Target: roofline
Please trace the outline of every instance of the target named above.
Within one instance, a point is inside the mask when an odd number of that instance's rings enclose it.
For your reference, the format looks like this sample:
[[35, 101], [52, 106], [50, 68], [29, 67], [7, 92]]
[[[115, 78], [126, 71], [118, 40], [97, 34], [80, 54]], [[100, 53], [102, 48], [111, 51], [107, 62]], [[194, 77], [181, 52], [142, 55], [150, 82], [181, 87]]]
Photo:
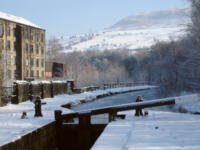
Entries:
[[18, 22], [13, 21], [6, 19], [0, 17], [0, 20], [3, 20], [11, 22], [22, 25], [27, 26], [38, 29], [46, 31], [46, 30], [42, 28], [29, 25], [20, 23]]

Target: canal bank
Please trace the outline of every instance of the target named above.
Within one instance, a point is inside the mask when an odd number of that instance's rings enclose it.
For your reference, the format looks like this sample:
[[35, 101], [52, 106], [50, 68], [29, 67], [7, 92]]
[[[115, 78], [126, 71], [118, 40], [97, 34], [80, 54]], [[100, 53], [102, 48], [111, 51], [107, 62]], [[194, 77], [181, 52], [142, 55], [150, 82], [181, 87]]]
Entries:
[[[69, 103], [80, 104], [81, 100], [91, 101], [95, 99], [101, 95], [105, 95], [111, 93], [117, 93], [130, 91], [142, 89], [147, 89], [155, 87], [153, 86], [138, 86], [136, 87], [128, 87], [111, 89], [105, 90], [101, 90], [90, 92], [78, 94], [70, 95], [60, 95], [53, 98], [47, 98], [42, 101], [47, 104], [42, 107], [43, 117], [34, 118], [34, 104], [29, 101], [21, 103], [17, 105], [10, 104], [7, 106], [0, 108], [0, 121], [1, 119], [0, 128], [0, 146], [1, 144], [0, 150], [12, 150], [14, 146], [15, 149], [24, 150], [45, 150], [45, 149], [49, 150], [49, 146], [54, 145], [55, 137], [50, 135], [54, 135], [54, 128], [55, 130], [54, 121], [54, 110], [61, 110], [65, 113], [73, 112], [72, 110], [61, 107], [63, 105]], [[21, 115], [24, 110], [27, 114], [27, 119], [21, 119]]]

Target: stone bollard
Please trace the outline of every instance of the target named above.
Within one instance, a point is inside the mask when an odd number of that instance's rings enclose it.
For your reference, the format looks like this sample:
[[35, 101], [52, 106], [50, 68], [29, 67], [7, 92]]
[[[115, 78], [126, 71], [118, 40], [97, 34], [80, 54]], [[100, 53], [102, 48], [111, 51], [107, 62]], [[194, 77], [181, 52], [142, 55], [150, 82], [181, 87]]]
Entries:
[[42, 116], [41, 104], [42, 106], [41, 102], [41, 98], [38, 96], [37, 95], [35, 102], [34, 101], [35, 107], [35, 116], [33, 117], [42, 117], [43, 115]]
[[[141, 108], [136, 108], [135, 115], [136, 116], [143, 116], [143, 113]], [[141, 96], [138, 96], [136, 100], [136, 102], [142, 102], [143, 101]]]

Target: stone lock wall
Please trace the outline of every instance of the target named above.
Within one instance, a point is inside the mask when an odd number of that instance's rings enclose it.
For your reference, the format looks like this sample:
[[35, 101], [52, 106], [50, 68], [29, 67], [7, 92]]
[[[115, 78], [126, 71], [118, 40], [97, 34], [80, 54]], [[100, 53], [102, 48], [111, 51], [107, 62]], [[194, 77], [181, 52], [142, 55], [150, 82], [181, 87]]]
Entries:
[[13, 142], [7, 144], [1, 147], [0, 146], [0, 150], [52, 150], [56, 149], [56, 131], [55, 122], [53, 122], [49, 124], [30, 133], [24, 136], [23, 136], [17, 140]]
[[65, 83], [56, 82], [52, 82], [53, 86], [53, 93], [54, 95], [65, 94], [67, 93], [67, 82]]
[[44, 98], [48, 98], [56, 96], [54, 95], [65, 94], [69, 94], [74, 91], [73, 88], [72, 83], [73, 85], [73, 81], [62, 81], [40, 82], [36, 82], [32, 81], [34, 82], [16, 82], [14, 85], [13, 90], [13, 94], [12, 103], [16, 104], [26, 101], [30, 99], [30, 96], [39, 96], [43, 99]]
[[41, 91], [42, 89], [41, 97], [44, 98], [48, 98], [53, 97], [52, 92], [51, 94], [52, 88], [52, 84], [47, 83], [43, 83], [42, 85], [41, 83]]
[[29, 99], [29, 89], [30, 91], [29, 86], [29, 84], [28, 83], [25, 83], [21, 84], [15, 84], [13, 88], [13, 93], [14, 97], [12, 99], [12, 103], [16, 104], [22, 102], [23, 102]]

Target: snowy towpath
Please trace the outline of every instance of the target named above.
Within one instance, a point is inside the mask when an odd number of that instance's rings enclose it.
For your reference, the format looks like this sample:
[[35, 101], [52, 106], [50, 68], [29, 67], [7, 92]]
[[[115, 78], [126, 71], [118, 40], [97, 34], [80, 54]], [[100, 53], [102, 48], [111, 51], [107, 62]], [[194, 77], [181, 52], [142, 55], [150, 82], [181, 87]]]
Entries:
[[133, 111], [122, 112], [127, 116], [125, 120], [120, 120], [112, 122], [109, 124], [96, 142], [92, 149], [93, 150], [178, 150], [182, 149], [187, 150], [200, 150], [200, 116], [198, 115], [184, 114], [168, 112], [149, 111], [149, 116], [145, 117], [135, 117]]
[[[33, 103], [29, 101], [21, 103], [17, 105], [9, 104], [10, 105], [4, 107], [0, 107], [0, 146], [12, 142], [29, 133], [33, 131], [54, 121], [54, 110], [62, 110], [63, 113], [68, 113], [72, 112], [72, 110], [61, 107], [61, 106], [70, 102], [76, 103], [80, 103], [80, 100], [85, 100], [89, 101], [94, 99], [99, 95], [107, 94], [108, 93], [113, 92], [128, 91], [138, 89], [146, 89], [155, 87], [153, 86], [138, 86], [136, 87], [128, 87], [111, 89], [105, 90], [101, 90], [90, 92], [78, 94], [70, 95], [62, 95], [56, 96], [53, 98], [47, 98], [42, 101], [47, 103], [45, 104], [47, 105], [43, 105], [42, 108], [43, 117], [35, 118], [34, 117], [34, 105]], [[20, 119], [23, 111], [27, 112], [28, 119]]]

